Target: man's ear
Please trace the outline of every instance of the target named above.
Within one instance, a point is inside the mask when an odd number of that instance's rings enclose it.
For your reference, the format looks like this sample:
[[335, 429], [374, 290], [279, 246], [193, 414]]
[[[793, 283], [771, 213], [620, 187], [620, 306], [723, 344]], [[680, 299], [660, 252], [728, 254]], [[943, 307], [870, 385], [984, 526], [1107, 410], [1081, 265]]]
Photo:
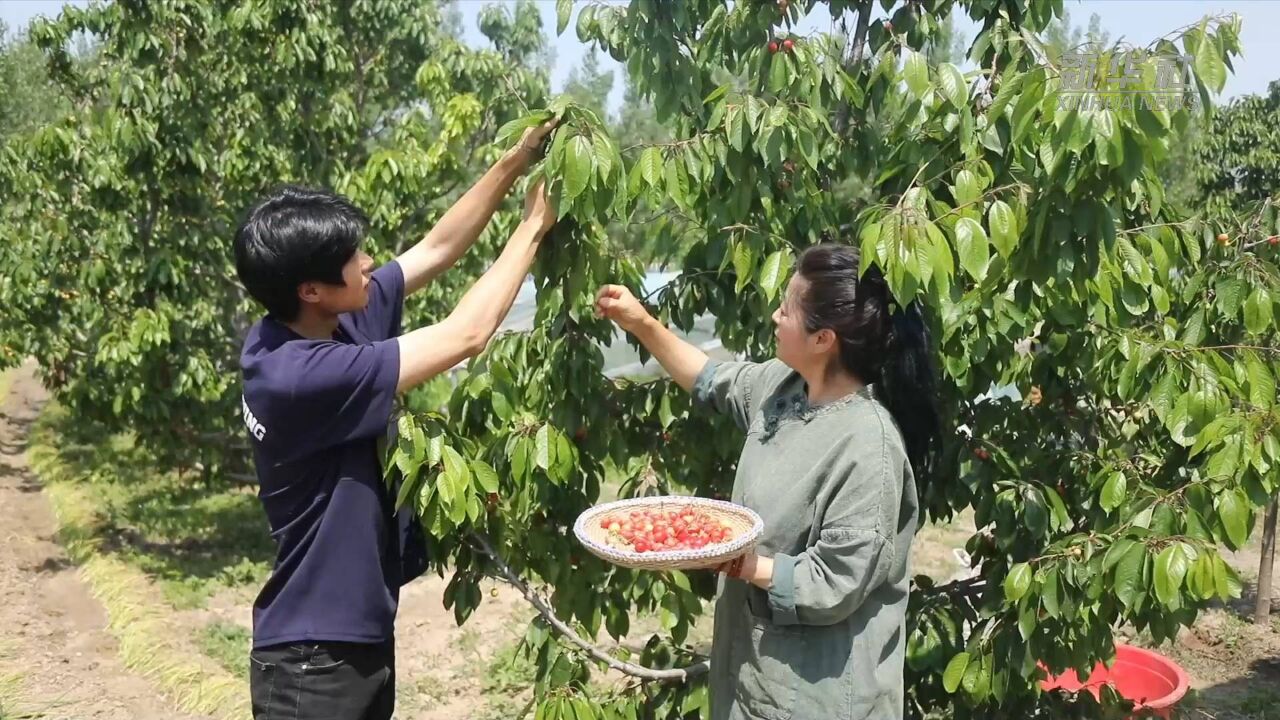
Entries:
[[319, 284], [315, 282], [304, 282], [298, 285], [298, 296], [301, 301], [305, 303], [316, 303], [320, 301], [320, 295]]

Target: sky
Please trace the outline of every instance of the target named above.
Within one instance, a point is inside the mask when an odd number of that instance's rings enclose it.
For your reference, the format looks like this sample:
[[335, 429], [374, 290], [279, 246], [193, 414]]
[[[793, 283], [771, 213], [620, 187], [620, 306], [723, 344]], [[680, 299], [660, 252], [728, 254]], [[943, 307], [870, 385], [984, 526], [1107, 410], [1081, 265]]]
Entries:
[[[1099, 16], [1102, 28], [1115, 41], [1122, 40], [1136, 46], [1144, 46], [1156, 38], [1197, 21], [1205, 16], [1236, 12], [1243, 17], [1242, 44], [1243, 56], [1237, 59], [1234, 74], [1229, 76], [1223, 94], [1223, 100], [1249, 93], [1264, 93], [1269, 81], [1280, 78], [1280, 32], [1280, 0], [1067, 0], [1066, 6], [1075, 25], [1086, 26], [1092, 13]], [[559, 90], [573, 69], [591, 49], [577, 41], [572, 21], [564, 35], [554, 39], [555, 63], [552, 73], [552, 90]], [[21, 28], [37, 15], [56, 15], [64, 0], [0, 0], [0, 19], [11, 28]], [[471, 44], [486, 45], [487, 41], [475, 27], [478, 11], [496, 0], [456, 0], [463, 15], [464, 37]], [[619, 65], [601, 53], [601, 69], [615, 71], [615, 80], [609, 108], [614, 111], [621, 103], [623, 84]], [[796, 31], [803, 34], [831, 27], [824, 6], [797, 26]], [[555, 29], [555, 0], [537, 0], [542, 11], [544, 28], [551, 34]], [[974, 27], [966, 22], [958, 24], [967, 41], [973, 40]]]

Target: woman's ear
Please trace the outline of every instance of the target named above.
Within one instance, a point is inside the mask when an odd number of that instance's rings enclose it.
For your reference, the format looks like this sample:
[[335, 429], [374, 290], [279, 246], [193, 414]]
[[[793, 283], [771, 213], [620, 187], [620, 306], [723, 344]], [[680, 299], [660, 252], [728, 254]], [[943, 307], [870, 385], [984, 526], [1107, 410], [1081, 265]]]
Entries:
[[835, 332], [829, 328], [823, 328], [815, 332], [811, 337], [811, 341], [816, 352], [823, 354], [830, 352], [838, 344], [838, 338]]

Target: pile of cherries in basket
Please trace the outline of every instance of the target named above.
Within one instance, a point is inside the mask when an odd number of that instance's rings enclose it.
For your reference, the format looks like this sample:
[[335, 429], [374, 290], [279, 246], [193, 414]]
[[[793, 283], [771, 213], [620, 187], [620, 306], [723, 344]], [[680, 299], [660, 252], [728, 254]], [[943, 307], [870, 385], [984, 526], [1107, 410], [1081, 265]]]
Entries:
[[639, 553], [663, 551], [700, 549], [710, 544], [725, 542], [733, 537], [732, 528], [708, 514], [689, 507], [683, 508], [634, 510], [624, 514], [613, 514], [600, 520], [600, 527], [608, 532], [608, 541], [611, 546], [632, 550]]

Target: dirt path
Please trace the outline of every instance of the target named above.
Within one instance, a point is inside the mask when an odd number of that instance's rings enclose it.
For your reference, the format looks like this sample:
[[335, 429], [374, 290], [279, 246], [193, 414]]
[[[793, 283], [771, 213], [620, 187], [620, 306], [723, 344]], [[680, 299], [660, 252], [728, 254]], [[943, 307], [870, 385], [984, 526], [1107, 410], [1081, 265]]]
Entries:
[[43, 718], [73, 720], [167, 720], [193, 717], [175, 712], [148, 682], [127, 671], [120, 661], [115, 640], [107, 633], [105, 611], [92, 597], [54, 537], [55, 521], [49, 506], [25, 460], [26, 435], [47, 395], [29, 366], [14, 371], [6, 397], [0, 399], [0, 508], [4, 512], [0, 531], [0, 624], [6, 629], [0, 640], [5, 645], [0, 674], [18, 674], [24, 701], [21, 710]]

